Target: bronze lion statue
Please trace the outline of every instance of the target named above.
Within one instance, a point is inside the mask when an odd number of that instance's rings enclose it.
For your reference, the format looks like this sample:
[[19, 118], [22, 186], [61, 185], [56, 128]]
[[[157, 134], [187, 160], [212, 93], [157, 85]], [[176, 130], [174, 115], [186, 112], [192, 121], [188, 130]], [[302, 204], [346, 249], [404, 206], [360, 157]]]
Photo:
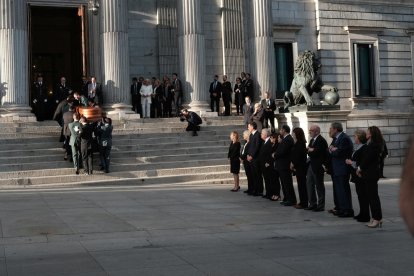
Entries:
[[323, 84], [318, 72], [321, 65], [318, 59], [316, 58], [314, 53], [310, 51], [305, 51], [299, 55], [294, 67], [294, 78], [290, 90], [285, 92], [284, 99], [285, 104], [284, 108], [286, 112], [290, 106], [292, 106], [305, 104], [309, 106], [315, 105], [311, 97], [313, 93], [317, 93], [322, 91], [327, 92], [331, 92], [329, 96], [329, 101], [325, 100], [328, 104], [333, 105], [339, 101], [339, 97], [336, 88], [332, 86]]

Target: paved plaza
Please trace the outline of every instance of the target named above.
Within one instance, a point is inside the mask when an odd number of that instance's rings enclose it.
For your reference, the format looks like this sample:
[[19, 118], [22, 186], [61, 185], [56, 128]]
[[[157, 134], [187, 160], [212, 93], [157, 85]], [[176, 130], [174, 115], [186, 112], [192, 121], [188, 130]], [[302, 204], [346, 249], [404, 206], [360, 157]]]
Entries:
[[[200, 184], [153, 185], [114, 187], [73, 187], [46, 189], [3, 189], [0, 193], [1, 238], [0, 243], [0, 275], [189, 275], [414, 275], [414, 241], [407, 232], [398, 210], [398, 166], [386, 169], [388, 178], [380, 182], [380, 193], [384, 215], [383, 229], [369, 229], [351, 218], [340, 219], [326, 212], [318, 213], [282, 206], [278, 203], [227, 191], [232, 188], [224, 185], [207, 186]], [[332, 184], [327, 182], [327, 207], [332, 207]]]

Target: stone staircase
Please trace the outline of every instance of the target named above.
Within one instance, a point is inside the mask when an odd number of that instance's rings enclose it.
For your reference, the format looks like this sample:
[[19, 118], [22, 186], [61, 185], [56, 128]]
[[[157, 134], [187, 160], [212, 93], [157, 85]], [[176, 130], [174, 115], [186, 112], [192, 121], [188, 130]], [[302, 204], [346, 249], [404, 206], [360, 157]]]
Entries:
[[203, 118], [203, 122], [199, 136], [193, 137], [185, 131], [186, 123], [181, 122], [176, 118], [154, 119], [144, 119], [124, 121], [114, 121], [113, 144], [111, 155], [111, 166], [109, 175], [99, 171], [99, 155], [94, 153], [94, 175], [75, 175], [72, 163], [64, 160], [62, 145], [58, 140], [60, 133], [60, 128], [55, 121], [37, 122], [12, 122], [0, 119], [0, 188], [44, 187], [102, 185], [135, 185], [158, 184], [194, 184], [203, 185], [224, 183], [231, 185], [233, 179], [230, 173], [227, 158], [227, 152], [229, 144], [229, 133], [233, 130], [237, 130], [240, 134], [244, 129], [241, 117], [217, 117], [213, 118]]

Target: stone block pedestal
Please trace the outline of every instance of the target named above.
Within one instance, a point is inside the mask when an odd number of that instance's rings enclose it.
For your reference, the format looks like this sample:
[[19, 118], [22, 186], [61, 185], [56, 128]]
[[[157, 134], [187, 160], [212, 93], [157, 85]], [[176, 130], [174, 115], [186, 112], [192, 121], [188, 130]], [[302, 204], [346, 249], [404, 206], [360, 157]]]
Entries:
[[286, 124], [290, 126], [291, 130], [296, 127], [300, 127], [304, 130], [307, 141], [309, 141], [308, 134], [308, 130], [310, 126], [316, 124], [320, 126], [322, 136], [329, 142], [332, 140], [329, 136], [329, 130], [331, 123], [336, 122], [342, 123], [345, 130], [347, 125], [348, 115], [352, 112], [349, 110], [335, 110], [331, 111], [311, 111], [303, 112], [281, 113], [275, 113], [276, 128], [280, 128], [281, 126]]

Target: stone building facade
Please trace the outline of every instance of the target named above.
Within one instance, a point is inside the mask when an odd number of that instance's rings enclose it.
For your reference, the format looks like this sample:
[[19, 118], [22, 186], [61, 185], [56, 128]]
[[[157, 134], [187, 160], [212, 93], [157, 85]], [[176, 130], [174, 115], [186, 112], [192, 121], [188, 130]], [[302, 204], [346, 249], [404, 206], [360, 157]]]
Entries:
[[[121, 113], [130, 109], [129, 83], [133, 76], [160, 77], [177, 72], [184, 84], [184, 101], [194, 110], [208, 110], [208, 86], [215, 74], [227, 74], [232, 82], [243, 71], [251, 73], [255, 83], [255, 96], [257, 101], [267, 89], [279, 98], [289, 88], [292, 76], [292, 68], [298, 53], [308, 49], [316, 52], [322, 64], [321, 73], [323, 81], [337, 87], [341, 97], [341, 110], [327, 114], [309, 113], [308, 122], [318, 122], [339, 119], [344, 122], [350, 134], [356, 128], [377, 125], [383, 129], [390, 151], [389, 163], [400, 163], [412, 123], [411, 114], [414, 97], [414, 2], [406, 0], [387, 1], [383, 0], [219, 0], [52, 0], [0, 0], [0, 50], [1, 116], [14, 116], [20, 118], [30, 114], [30, 83], [33, 79], [31, 52], [31, 29], [30, 12], [35, 7], [78, 8], [82, 16], [83, 66], [85, 74], [94, 75], [103, 83], [106, 108]], [[321, 95], [314, 95], [315, 103], [320, 100]], [[304, 114], [292, 115], [300, 117]]]

